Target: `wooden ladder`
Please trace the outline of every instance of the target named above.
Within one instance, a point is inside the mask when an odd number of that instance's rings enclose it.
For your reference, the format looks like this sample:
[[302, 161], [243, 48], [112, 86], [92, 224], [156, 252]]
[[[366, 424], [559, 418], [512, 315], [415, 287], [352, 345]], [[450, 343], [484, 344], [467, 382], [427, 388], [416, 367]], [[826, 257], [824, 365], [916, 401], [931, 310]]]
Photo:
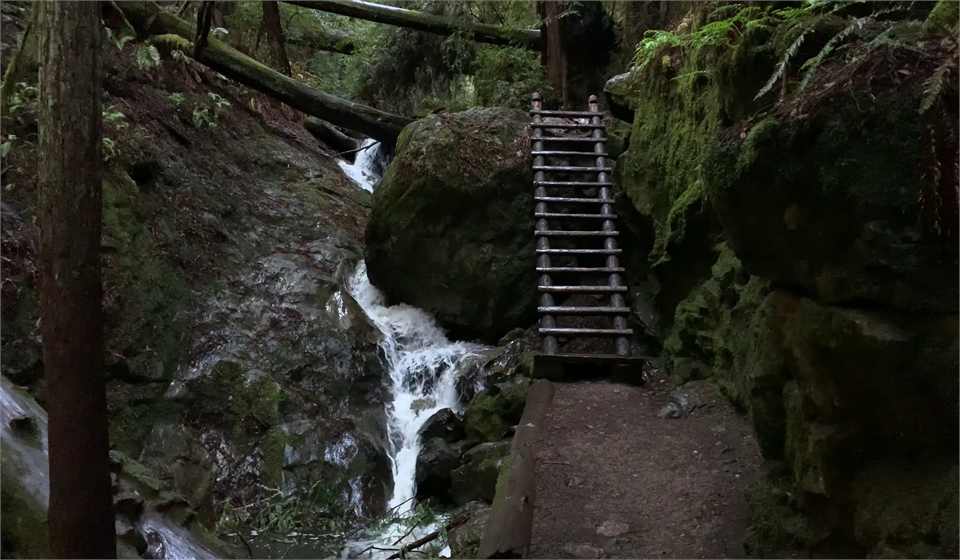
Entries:
[[[613, 206], [612, 179], [606, 149], [605, 125], [595, 96], [589, 97], [589, 110], [584, 112], [543, 110], [539, 93], [533, 93], [531, 134], [534, 178], [537, 255], [541, 349], [537, 356], [539, 377], [562, 377], [564, 363], [591, 362], [623, 365], [632, 363], [630, 339], [633, 331], [626, 325], [629, 311], [624, 298], [623, 269], [619, 262], [618, 233]], [[614, 339], [613, 351], [561, 353], [558, 339], [573, 337]], [[578, 294], [610, 297], [608, 301], [599, 305], [583, 304], [557, 305], [556, 300]], [[606, 318], [606, 326], [557, 326], [565, 318], [582, 320], [587, 317]]]

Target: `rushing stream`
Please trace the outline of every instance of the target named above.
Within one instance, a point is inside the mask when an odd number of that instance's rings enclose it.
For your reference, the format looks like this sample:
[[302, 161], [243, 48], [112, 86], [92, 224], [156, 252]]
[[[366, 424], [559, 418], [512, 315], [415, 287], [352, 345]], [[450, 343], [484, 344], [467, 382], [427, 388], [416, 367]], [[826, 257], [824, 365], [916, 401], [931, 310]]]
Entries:
[[[387, 506], [394, 516], [402, 517], [414, 509], [416, 463], [420, 449], [419, 431], [430, 417], [439, 410], [449, 408], [459, 413], [463, 409], [455, 384], [455, 374], [458, 362], [482, 349], [480, 345], [449, 341], [433, 317], [421, 310], [407, 305], [387, 306], [383, 295], [368, 280], [364, 263], [360, 262], [347, 288], [383, 335], [381, 345], [387, 358], [392, 402], [387, 404], [389, 447], [388, 451], [393, 466], [394, 490]], [[379, 532], [370, 532], [350, 542], [342, 553], [342, 557], [387, 557], [390, 553], [372, 548], [395, 548], [414, 541], [435, 530], [433, 525], [418, 527], [408, 534], [408, 528], [395, 522]], [[358, 153], [353, 165], [341, 160], [341, 168], [362, 188], [371, 192], [379, 179], [380, 151], [377, 145]]]

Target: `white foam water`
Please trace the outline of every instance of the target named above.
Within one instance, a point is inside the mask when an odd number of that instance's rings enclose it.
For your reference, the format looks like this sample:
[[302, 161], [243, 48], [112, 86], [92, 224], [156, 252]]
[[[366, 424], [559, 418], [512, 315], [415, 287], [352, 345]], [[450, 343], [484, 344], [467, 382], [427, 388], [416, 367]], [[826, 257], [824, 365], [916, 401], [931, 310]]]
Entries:
[[[463, 408], [456, 387], [455, 375], [459, 361], [475, 355], [485, 347], [477, 344], [450, 341], [432, 316], [421, 310], [404, 304], [387, 307], [383, 294], [372, 285], [367, 277], [365, 264], [361, 260], [347, 288], [383, 335], [381, 345], [386, 355], [392, 401], [387, 406], [389, 453], [393, 465], [394, 489], [388, 504], [396, 516], [408, 513], [415, 507], [415, 470], [421, 444], [419, 433], [426, 421], [439, 410], [449, 408], [459, 413]], [[390, 551], [379, 551], [371, 547], [395, 549], [422, 537], [437, 529], [432, 524], [409, 531], [403, 525], [394, 523], [379, 533], [366, 535], [348, 544], [343, 553], [344, 558], [389, 556]]]
[[374, 170], [377, 164], [382, 157], [380, 143], [373, 139], [368, 138], [361, 141], [358, 146], [359, 150], [356, 154], [353, 163], [343, 160], [338, 160], [338, 164], [347, 176], [363, 189], [369, 192], [373, 192], [374, 187], [379, 179]]

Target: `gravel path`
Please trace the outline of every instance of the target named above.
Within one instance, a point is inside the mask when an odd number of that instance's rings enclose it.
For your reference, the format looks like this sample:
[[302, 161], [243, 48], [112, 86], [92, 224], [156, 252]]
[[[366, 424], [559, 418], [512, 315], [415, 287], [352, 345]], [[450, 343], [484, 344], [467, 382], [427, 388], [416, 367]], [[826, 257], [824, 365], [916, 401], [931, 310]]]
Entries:
[[538, 443], [537, 492], [531, 558], [745, 558], [742, 544], [748, 527], [746, 494], [760, 481], [760, 455], [749, 425], [708, 382], [694, 382], [683, 387], [697, 394], [702, 405], [682, 418], [659, 418], [657, 412], [668, 403], [673, 386], [664, 380], [653, 380], [644, 388], [601, 382], [559, 383]]

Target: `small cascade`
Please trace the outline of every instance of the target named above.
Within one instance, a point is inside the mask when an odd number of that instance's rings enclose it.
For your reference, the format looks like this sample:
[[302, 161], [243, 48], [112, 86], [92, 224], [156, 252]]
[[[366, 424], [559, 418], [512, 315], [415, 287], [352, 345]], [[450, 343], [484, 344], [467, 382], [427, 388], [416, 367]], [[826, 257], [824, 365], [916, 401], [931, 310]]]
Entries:
[[[3, 376], [0, 380], [0, 408], [2, 449], [4, 476], [16, 477], [21, 487], [33, 497], [38, 510], [46, 510], [49, 503], [49, 469], [47, 439], [47, 413], [33, 400]], [[140, 520], [139, 530], [147, 541], [153, 558], [164, 558], [170, 560], [208, 558], [217, 558], [216, 554], [200, 543], [190, 531], [171, 522], [157, 512], [147, 510]]]
[[361, 141], [353, 163], [342, 159], [338, 160], [338, 164], [347, 176], [366, 191], [372, 192], [382, 173], [385, 162], [385, 156], [380, 143], [374, 139], [368, 138]]
[[[349, 284], [349, 291], [383, 334], [381, 345], [386, 355], [393, 400], [387, 406], [388, 430], [390, 447], [388, 451], [393, 464], [394, 490], [387, 508], [396, 508], [398, 515], [414, 509], [416, 463], [421, 445], [419, 431], [432, 415], [443, 408], [449, 408], [459, 413], [464, 408], [456, 389], [455, 372], [459, 361], [478, 354], [484, 347], [477, 344], [449, 341], [433, 317], [421, 310], [407, 305], [386, 306], [384, 296], [368, 281], [365, 264], [361, 261]], [[377, 534], [369, 534], [349, 544], [343, 553], [344, 557], [352, 557], [371, 547], [396, 548], [420, 538], [436, 529], [432, 526], [421, 527], [400, 539], [407, 530], [398, 526], [392, 526]]]

